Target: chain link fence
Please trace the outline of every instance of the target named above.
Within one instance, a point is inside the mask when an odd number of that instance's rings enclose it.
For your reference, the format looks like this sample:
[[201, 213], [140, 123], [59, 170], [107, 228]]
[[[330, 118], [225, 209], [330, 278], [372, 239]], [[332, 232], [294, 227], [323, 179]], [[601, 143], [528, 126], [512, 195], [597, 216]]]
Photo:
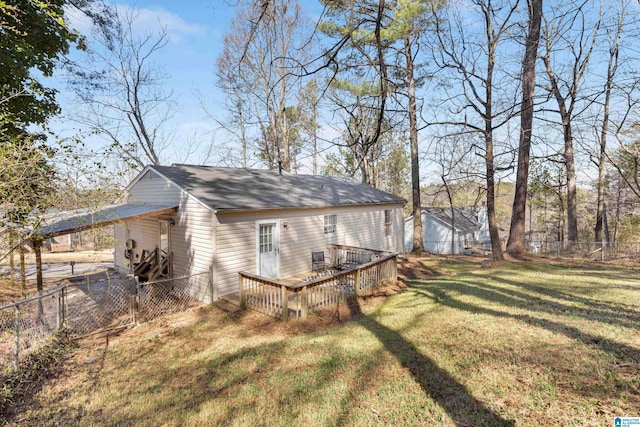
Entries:
[[64, 320], [60, 315], [64, 297], [65, 286], [59, 286], [15, 303], [5, 305], [0, 307], [0, 361], [4, 364], [13, 363], [16, 368], [19, 359], [40, 348], [47, 341], [54, 331], [62, 326]]
[[527, 248], [530, 253], [557, 257], [581, 259], [587, 259], [601, 261], [628, 260], [637, 261], [640, 256], [640, 242], [618, 242], [612, 243], [590, 242], [546, 242], [542, 241], [528, 244]]
[[139, 283], [137, 286], [137, 303], [135, 313], [139, 322], [146, 322], [161, 316], [169, 314], [183, 311], [191, 307], [204, 303], [210, 303], [212, 300], [212, 292], [209, 272], [199, 274], [145, 283]]
[[43, 347], [58, 328], [67, 327], [75, 337], [81, 337], [100, 330], [125, 327], [136, 323], [145, 322], [167, 314], [180, 312], [197, 305], [210, 302], [214, 299], [210, 271], [188, 276], [146, 283], [138, 283], [131, 277], [111, 278], [90, 282], [56, 286], [29, 297], [0, 307], [0, 364], [5, 370], [10, 368], [19, 369], [20, 360], [30, 353]]

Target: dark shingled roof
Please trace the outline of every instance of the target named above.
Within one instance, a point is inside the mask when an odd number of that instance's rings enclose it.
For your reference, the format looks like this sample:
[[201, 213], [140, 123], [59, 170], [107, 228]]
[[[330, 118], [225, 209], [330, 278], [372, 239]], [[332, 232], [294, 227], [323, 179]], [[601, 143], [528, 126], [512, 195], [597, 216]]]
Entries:
[[[470, 230], [480, 229], [481, 225], [478, 220], [474, 211], [468, 207], [454, 207], [455, 219], [455, 228], [463, 231]], [[428, 213], [451, 227], [452, 222], [451, 211], [449, 207], [444, 208], [442, 207], [422, 207], [422, 211]]]
[[349, 182], [338, 178], [322, 176], [290, 174], [286, 173], [280, 175], [278, 171], [186, 165], [174, 165], [172, 166], [151, 166], [151, 168], [170, 180], [211, 208], [218, 211], [279, 209], [284, 208], [310, 208], [391, 203], [405, 203], [404, 198], [361, 184]]

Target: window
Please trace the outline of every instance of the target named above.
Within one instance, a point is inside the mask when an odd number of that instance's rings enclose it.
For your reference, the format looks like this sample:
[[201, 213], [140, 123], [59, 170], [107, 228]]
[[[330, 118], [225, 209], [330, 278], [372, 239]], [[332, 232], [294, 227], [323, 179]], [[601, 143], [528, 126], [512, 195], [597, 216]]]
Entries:
[[273, 252], [273, 224], [260, 224], [259, 227], [259, 240], [260, 238], [259, 247], [259, 251], [262, 255], [262, 253], [269, 253]]
[[331, 215], [325, 215], [324, 218], [324, 235], [325, 237], [329, 237], [336, 236], [337, 222], [337, 216], [338, 215], [335, 214]]
[[391, 236], [392, 232], [392, 212], [390, 209], [384, 211], [384, 224], [385, 236]]

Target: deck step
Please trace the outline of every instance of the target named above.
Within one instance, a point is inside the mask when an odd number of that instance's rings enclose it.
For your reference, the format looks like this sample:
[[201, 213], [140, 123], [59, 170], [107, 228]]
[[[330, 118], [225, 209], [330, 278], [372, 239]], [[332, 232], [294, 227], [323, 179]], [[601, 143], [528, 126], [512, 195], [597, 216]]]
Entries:
[[240, 311], [240, 307], [238, 305], [228, 301], [224, 299], [218, 299], [220, 300], [214, 302], [215, 305], [219, 308], [228, 312], [235, 312]]

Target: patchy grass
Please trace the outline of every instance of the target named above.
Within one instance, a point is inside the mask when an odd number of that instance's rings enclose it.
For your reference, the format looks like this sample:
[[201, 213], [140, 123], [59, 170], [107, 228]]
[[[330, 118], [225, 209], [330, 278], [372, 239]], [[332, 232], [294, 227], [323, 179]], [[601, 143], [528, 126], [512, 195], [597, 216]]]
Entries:
[[387, 298], [375, 296], [316, 315], [307, 320], [285, 324], [249, 311], [231, 315], [214, 308], [203, 308], [127, 330], [116, 336], [87, 338], [66, 364], [63, 372], [35, 393], [33, 399], [14, 408], [13, 424], [30, 425], [291, 425], [491, 425], [611, 425], [615, 416], [639, 416], [640, 401], [640, 282], [632, 269], [528, 262], [507, 262], [481, 269], [479, 259], [427, 257], [408, 259], [401, 270], [407, 289], [389, 289]]

